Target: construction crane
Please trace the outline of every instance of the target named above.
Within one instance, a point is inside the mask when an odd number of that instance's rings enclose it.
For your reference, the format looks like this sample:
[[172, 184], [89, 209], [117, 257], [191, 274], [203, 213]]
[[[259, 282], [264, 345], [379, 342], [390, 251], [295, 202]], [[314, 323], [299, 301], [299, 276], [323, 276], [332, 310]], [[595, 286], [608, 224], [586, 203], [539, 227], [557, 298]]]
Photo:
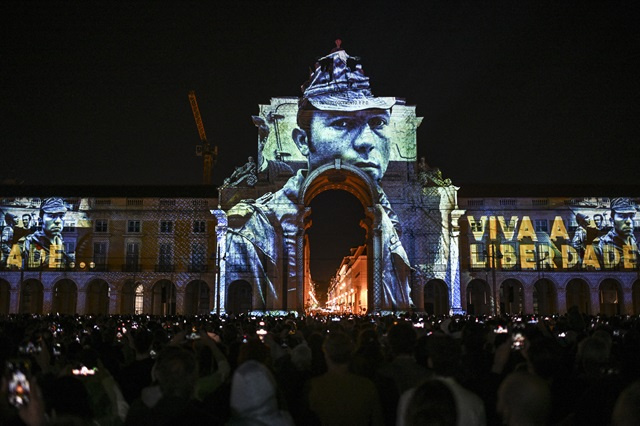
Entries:
[[201, 142], [200, 144], [196, 145], [196, 156], [203, 156], [203, 184], [210, 185], [211, 183], [211, 177], [213, 166], [217, 158], [218, 150], [216, 145], [212, 147], [207, 140], [196, 98], [195, 91], [191, 90], [188, 95], [191, 107], [197, 127]]

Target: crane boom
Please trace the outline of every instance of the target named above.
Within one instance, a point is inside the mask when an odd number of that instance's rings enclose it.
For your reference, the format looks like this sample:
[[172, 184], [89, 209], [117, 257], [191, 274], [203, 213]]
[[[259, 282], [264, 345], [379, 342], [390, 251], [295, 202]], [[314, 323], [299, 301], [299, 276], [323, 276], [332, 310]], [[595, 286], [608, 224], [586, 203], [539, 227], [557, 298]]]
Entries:
[[194, 91], [190, 91], [188, 95], [194, 117], [197, 127], [200, 138], [204, 145], [207, 139], [206, 135], [202, 121], [196, 98]]
[[211, 147], [207, 140], [200, 112], [198, 106], [195, 94], [195, 91], [191, 90], [188, 95], [191, 107], [197, 127], [201, 142], [201, 144], [196, 147], [196, 155], [203, 156], [203, 184], [211, 184], [211, 177], [213, 164], [217, 156], [217, 146]]

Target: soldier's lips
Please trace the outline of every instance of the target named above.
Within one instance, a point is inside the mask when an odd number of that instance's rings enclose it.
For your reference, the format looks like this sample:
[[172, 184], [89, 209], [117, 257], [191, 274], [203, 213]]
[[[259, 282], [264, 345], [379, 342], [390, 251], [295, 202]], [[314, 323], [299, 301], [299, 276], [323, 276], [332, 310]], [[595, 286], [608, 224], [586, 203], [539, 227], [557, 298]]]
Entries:
[[379, 169], [380, 167], [377, 163], [367, 162], [357, 162], [359, 163], [355, 163], [355, 166], [361, 169]]

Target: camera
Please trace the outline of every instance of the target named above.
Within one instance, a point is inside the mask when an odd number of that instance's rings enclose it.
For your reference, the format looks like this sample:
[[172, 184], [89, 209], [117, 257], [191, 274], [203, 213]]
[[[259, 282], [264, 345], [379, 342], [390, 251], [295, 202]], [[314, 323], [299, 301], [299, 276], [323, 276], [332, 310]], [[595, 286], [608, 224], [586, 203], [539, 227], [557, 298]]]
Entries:
[[13, 406], [19, 408], [29, 403], [30, 397], [30, 384], [27, 375], [29, 371], [28, 364], [24, 361], [7, 361], [8, 395], [8, 402]]

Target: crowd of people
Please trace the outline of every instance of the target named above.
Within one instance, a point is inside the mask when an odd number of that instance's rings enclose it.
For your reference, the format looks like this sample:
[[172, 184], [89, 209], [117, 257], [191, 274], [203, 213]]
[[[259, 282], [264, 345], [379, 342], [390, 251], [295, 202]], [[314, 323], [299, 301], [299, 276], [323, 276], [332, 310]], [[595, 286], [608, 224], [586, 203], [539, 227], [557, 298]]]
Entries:
[[573, 309], [563, 316], [434, 316], [417, 314], [356, 316], [352, 315], [264, 316], [250, 314], [189, 316], [112, 316], [6, 315], [0, 318], [0, 360], [6, 366], [0, 389], [0, 424], [5, 425], [389, 425], [618, 425], [637, 424], [640, 414], [640, 317], [631, 316], [586, 316]]

